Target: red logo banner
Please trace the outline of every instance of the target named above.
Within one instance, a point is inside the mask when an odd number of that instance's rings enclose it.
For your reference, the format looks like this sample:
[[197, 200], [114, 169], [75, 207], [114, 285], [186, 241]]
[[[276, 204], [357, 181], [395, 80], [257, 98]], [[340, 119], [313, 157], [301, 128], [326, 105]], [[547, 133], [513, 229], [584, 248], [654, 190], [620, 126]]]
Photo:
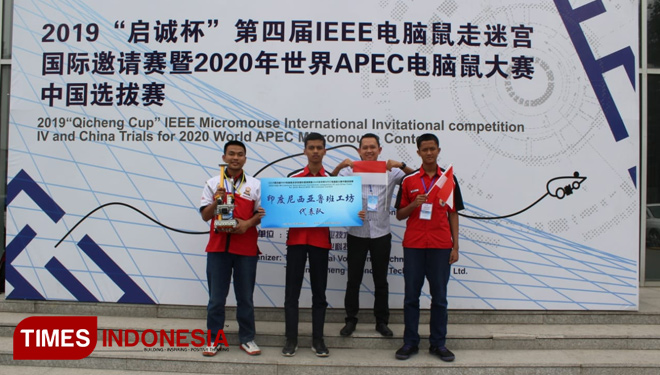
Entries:
[[34, 316], [22, 320], [15, 329], [13, 337], [13, 360], [78, 360], [89, 356], [95, 348], [97, 343], [97, 316]]

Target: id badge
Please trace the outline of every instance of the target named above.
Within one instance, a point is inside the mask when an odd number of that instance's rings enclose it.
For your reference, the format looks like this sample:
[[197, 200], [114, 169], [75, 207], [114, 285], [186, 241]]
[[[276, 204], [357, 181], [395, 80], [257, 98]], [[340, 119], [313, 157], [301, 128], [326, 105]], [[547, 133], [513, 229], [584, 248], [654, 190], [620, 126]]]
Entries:
[[393, 190], [392, 195], [390, 201], [390, 208], [389, 206], [390, 211], [395, 212], [396, 210], [395, 206], [399, 189], [401, 187], [398, 185], [397, 184]]
[[378, 201], [378, 196], [374, 195], [368, 195], [367, 198], [367, 211], [369, 211], [373, 212], [377, 211]]
[[432, 211], [432, 204], [430, 203], [423, 203], [421, 206], [420, 219], [425, 220], [429, 220], [431, 219]]

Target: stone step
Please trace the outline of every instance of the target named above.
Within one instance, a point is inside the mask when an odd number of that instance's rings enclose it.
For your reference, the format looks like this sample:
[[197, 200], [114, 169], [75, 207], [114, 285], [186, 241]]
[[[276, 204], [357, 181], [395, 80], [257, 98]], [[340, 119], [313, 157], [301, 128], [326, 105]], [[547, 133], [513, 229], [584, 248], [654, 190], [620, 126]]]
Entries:
[[7, 337], [0, 337], [0, 365], [3, 369], [21, 365], [54, 368], [95, 369], [95, 374], [104, 369], [116, 371], [155, 373], [171, 373], [258, 374], [262, 375], [305, 374], [312, 373], [321, 375], [354, 374], [367, 375], [448, 374], [490, 374], [499, 375], [519, 373], [578, 375], [625, 375], [630, 374], [655, 375], [660, 372], [660, 350], [465, 350], [459, 349], [453, 350], [457, 358], [454, 362], [446, 363], [431, 355], [424, 349], [420, 349], [420, 353], [405, 361], [396, 360], [392, 350], [376, 349], [344, 349], [330, 348], [330, 358], [317, 358], [308, 347], [301, 345], [294, 357], [282, 357], [279, 348], [262, 347], [262, 354], [258, 356], [249, 356], [233, 345], [213, 357], [204, 357], [197, 351], [146, 351], [140, 346], [118, 350], [106, 350], [99, 342], [93, 353], [85, 359], [76, 361], [13, 361], [12, 356], [12, 339]]
[[[449, 323], [454, 324], [627, 324], [639, 324], [660, 325], [660, 309], [657, 308], [651, 311], [547, 311], [455, 310], [449, 309]], [[67, 315], [125, 316], [136, 317], [206, 319], [206, 306], [156, 305], [145, 305], [110, 303], [95, 303], [55, 301], [4, 300], [0, 301], [0, 312], [13, 312], [38, 314]], [[254, 309], [256, 321], [284, 321], [284, 312], [282, 308], [258, 307]], [[344, 323], [345, 311], [339, 308], [328, 308], [325, 322]], [[363, 309], [358, 316], [359, 321], [366, 324], [374, 324], [374, 319], [372, 309]], [[390, 323], [399, 324], [403, 323], [403, 309], [390, 309]], [[300, 308], [300, 322], [311, 322], [311, 308]], [[419, 322], [426, 325], [429, 321], [430, 315], [428, 309], [422, 309]], [[235, 316], [235, 307], [227, 307], [227, 316]]]
[[[262, 349], [262, 355], [250, 357], [238, 348], [236, 321], [227, 321], [227, 337], [230, 347], [212, 358], [203, 357], [197, 348], [190, 347], [175, 351], [148, 351], [140, 344], [130, 348], [104, 347], [101, 341], [89, 357], [79, 361], [14, 361], [12, 357], [12, 333], [18, 322], [31, 315], [97, 315], [99, 330], [133, 329], [137, 331], [168, 329], [203, 329], [205, 325], [205, 310], [203, 306], [129, 305], [125, 304], [42, 301], [0, 301], [0, 345], [0, 374], [36, 375], [74, 375], [83, 374], [100, 375], [174, 373], [181, 375], [196, 373], [237, 374], [339, 374], [381, 375], [430, 374], [497, 375], [522, 374], [601, 375], [660, 374], [660, 288], [641, 288], [640, 312], [568, 311], [450, 311], [448, 345], [457, 356], [456, 362], [446, 363], [428, 354], [428, 341], [422, 340], [419, 353], [406, 361], [397, 361], [393, 354], [402, 342], [402, 310], [393, 310], [390, 326], [396, 334], [394, 338], [382, 338], [374, 329], [370, 310], [363, 310], [356, 332], [349, 339], [339, 336], [344, 314], [342, 309], [330, 309], [325, 327], [326, 343], [331, 352], [330, 358], [316, 358], [310, 349], [311, 329], [309, 309], [302, 309], [298, 353], [292, 358], [282, 357], [280, 353], [284, 339], [283, 310], [276, 308], [257, 308], [257, 341]], [[428, 311], [423, 311], [420, 333], [424, 338], [428, 333]], [[234, 308], [228, 308], [228, 318], [235, 315]]]
[[[506, 324], [449, 324], [447, 340], [452, 348], [469, 350], [484, 349], [514, 350], [533, 349], [540, 350], [563, 349], [583, 349], [660, 350], [660, 326], [646, 325], [592, 325]], [[150, 318], [116, 317], [98, 316], [98, 338], [103, 337], [103, 330], [112, 330], [115, 338], [126, 337], [127, 331], [135, 331], [128, 334], [130, 341], [136, 341], [136, 332], [141, 336], [146, 331], [145, 338], [149, 343], [154, 341], [152, 331], [184, 330], [188, 332], [195, 330], [205, 330], [206, 321], [201, 319]], [[385, 338], [375, 331], [373, 324], [358, 324], [357, 329], [351, 337], [343, 337], [338, 334], [344, 323], [325, 323], [325, 342], [329, 348], [367, 348], [389, 350], [395, 350], [401, 346], [404, 328], [403, 324], [389, 324], [395, 335], [391, 338]], [[284, 322], [268, 322], [256, 321], [257, 342], [260, 346], [279, 347], [284, 345]], [[42, 314], [10, 313], [0, 313], [0, 337], [11, 337], [18, 322], [30, 316], [38, 316]], [[229, 343], [238, 344], [238, 326], [235, 320], [227, 320], [225, 334]], [[311, 323], [305, 322], [299, 324], [299, 340], [301, 345], [311, 345]], [[423, 338], [429, 335], [429, 324], [420, 324], [419, 331]], [[190, 342], [190, 338], [187, 334], [184, 342]]]
[[[155, 372], [135, 371], [104, 369], [80, 368], [70, 368], [62, 367], [58, 368], [52, 367], [26, 366], [18, 365], [0, 365], [0, 374], [7, 375], [146, 375], [144, 374], [151, 375], [156, 374]], [[196, 372], [192, 373], [184, 373], [178, 372], [177, 375], [200, 375]]]

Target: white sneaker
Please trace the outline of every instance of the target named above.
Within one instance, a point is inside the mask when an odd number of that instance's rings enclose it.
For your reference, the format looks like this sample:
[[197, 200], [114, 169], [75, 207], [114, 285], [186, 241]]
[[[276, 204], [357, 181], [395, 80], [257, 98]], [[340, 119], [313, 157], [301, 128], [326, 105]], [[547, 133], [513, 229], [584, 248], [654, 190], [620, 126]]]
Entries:
[[215, 346], [209, 346], [205, 347], [203, 353], [202, 351], [203, 356], [215, 356], [220, 349], [220, 345], [222, 344], [219, 344]]
[[261, 351], [257, 344], [256, 344], [253, 339], [252, 341], [245, 343], [240, 344], [240, 348], [244, 351], [249, 355], [257, 355], [261, 354]]

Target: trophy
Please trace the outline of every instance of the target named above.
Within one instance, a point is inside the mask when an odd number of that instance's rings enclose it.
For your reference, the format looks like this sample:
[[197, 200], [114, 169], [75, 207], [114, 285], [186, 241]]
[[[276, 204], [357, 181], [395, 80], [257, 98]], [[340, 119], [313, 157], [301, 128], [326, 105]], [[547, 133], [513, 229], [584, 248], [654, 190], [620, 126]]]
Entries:
[[[237, 225], [237, 221], [234, 219], [233, 212], [235, 207], [234, 203], [235, 191], [235, 185], [233, 179], [229, 183], [233, 189], [231, 195], [226, 192], [223, 197], [223, 194], [217, 194], [216, 197], [217, 205], [215, 213], [216, 216], [214, 224], [214, 229], [216, 233], [220, 231], [227, 231], [233, 228]], [[225, 169], [228, 164], [219, 164], [220, 168], [220, 186], [225, 186]]]

